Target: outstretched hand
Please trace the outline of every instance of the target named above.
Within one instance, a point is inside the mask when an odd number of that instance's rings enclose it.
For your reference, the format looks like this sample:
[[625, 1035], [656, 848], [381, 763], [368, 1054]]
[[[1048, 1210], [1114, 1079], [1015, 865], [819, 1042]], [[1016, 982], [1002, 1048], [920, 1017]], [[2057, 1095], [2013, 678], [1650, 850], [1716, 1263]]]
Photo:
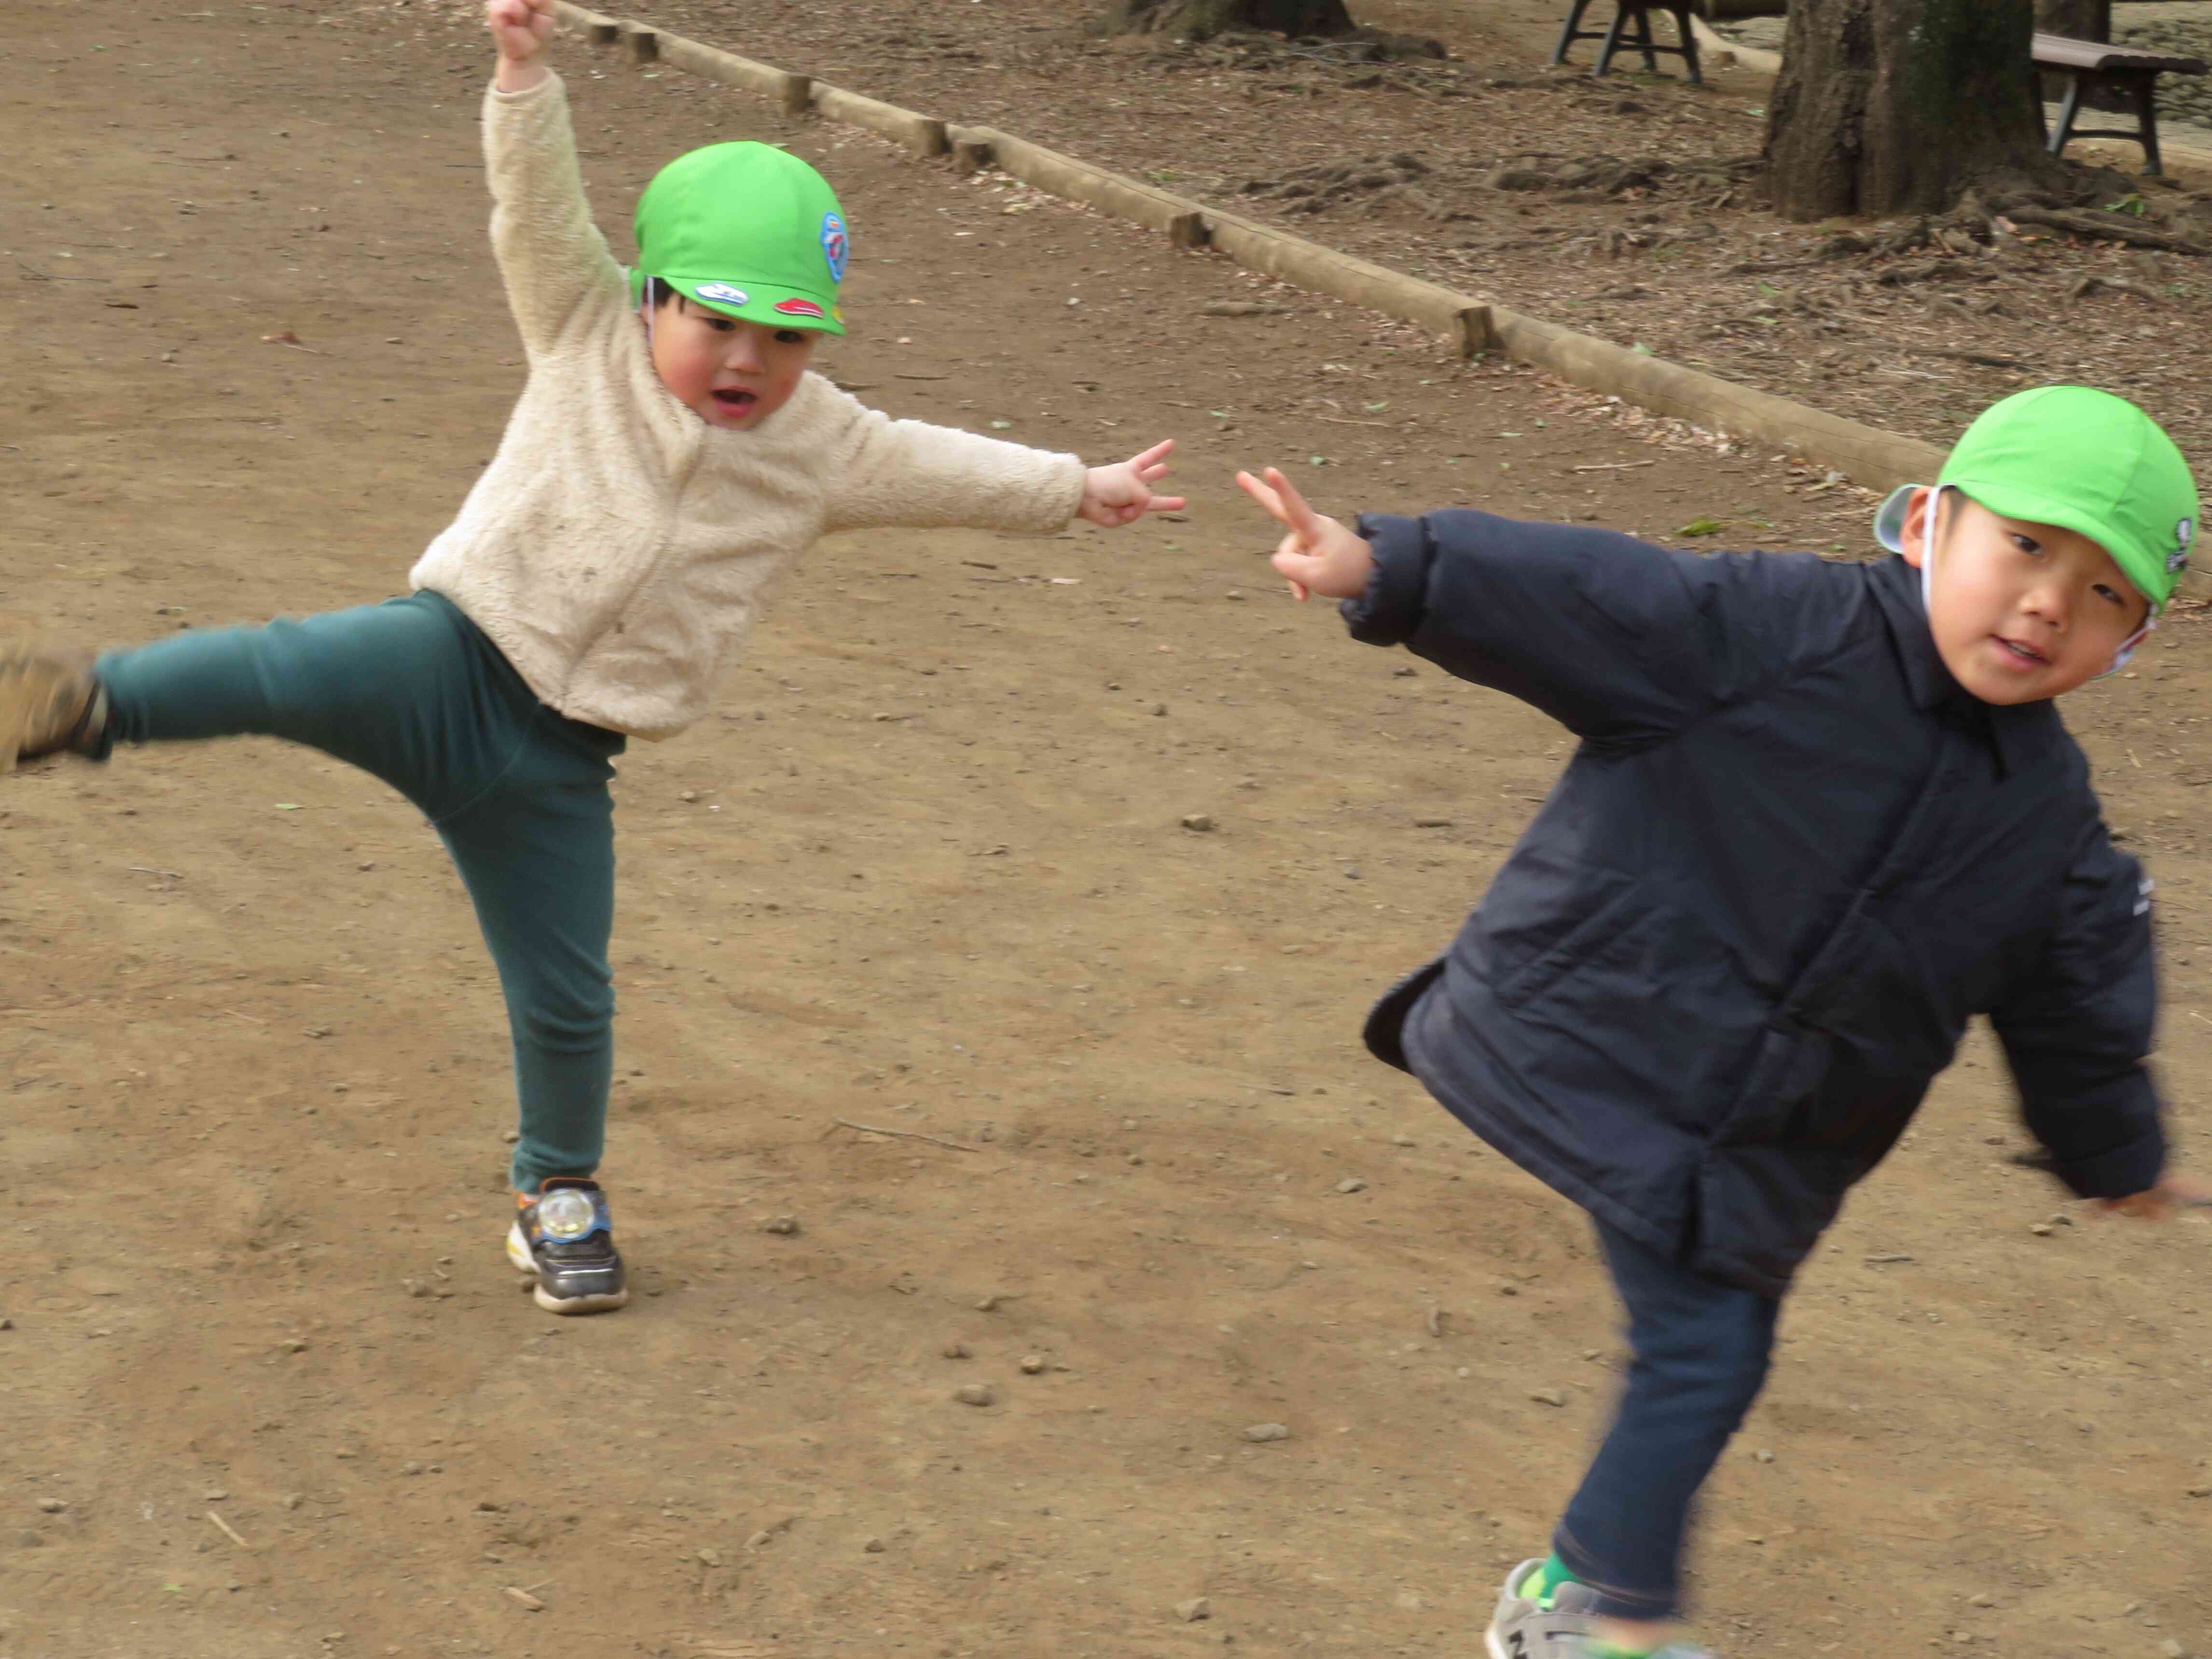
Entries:
[[486, 0], [486, 22], [500, 58], [495, 83], [501, 91], [523, 91], [542, 82], [549, 72], [539, 59], [558, 24], [554, 0]]
[[1150, 513], [1181, 511], [1186, 504], [1184, 497], [1154, 495], [1152, 486], [1170, 471], [1164, 458], [1176, 447], [1174, 439], [1162, 441], [1125, 462], [1091, 468], [1086, 471], [1084, 494], [1078, 513], [1085, 520], [1108, 528], [1127, 526]]
[[1316, 513], [1279, 468], [1266, 468], [1265, 482], [1243, 471], [1236, 474], [1238, 485], [1287, 531], [1270, 559], [1274, 569], [1288, 580], [1292, 595], [1303, 602], [1311, 592], [1333, 599], [1354, 599], [1364, 592], [1373, 562], [1371, 549], [1365, 540], [1336, 520]]

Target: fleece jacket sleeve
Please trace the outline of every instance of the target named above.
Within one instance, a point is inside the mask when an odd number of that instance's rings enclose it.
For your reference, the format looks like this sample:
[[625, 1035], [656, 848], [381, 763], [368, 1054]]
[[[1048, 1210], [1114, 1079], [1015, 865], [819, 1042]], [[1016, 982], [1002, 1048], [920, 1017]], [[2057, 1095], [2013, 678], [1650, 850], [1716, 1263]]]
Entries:
[[483, 130], [488, 180], [494, 201], [490, 240], [526, 349], [533, 356], [550, 355], [560, 348], [564, 335], [599, 313], [599, 307], [626, 302], [626, 280], [592, 218], [582, 184], [564, 88], [556, 76], [526, 90], [512, 94], [488, 88], [483, 106]]
[[2019, 1089], [2025, 1124], [2051, 1155], [2052, 1169], [2079, 1197], [2116, 1198], [2142, 1191], [2155, 1184], [2166, 1164], [2167, 1147], [2157, 1094], [2144, 1059], [2152, 1046], [2157, 999], [2148, 884], [2135, 860], [2117, 851], [2100, 822], [2094, 825], [2065, 881], [2059, 927], [2035, 968], [1990, 1015]]
[[1044, 533], [1063, 529], [1081, 503], [1085, 472], [1081, 459], [917, 421], [893, 419], [839, 392], [826, 529], [838, 531], [897, 526], [919, 528], [966, 527]]

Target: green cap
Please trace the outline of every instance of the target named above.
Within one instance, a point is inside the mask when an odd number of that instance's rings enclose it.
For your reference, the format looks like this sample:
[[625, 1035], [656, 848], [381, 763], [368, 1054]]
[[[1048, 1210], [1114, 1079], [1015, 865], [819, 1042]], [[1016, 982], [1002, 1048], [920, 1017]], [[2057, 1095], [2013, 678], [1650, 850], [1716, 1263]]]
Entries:
[[811, 329], [837, 335], [845, 333], [836, 299], [848, 260], [848, 233], [839, 201], [824, 179], [805, 161], [769, 144], [739, 141], [707, 146], [680, 156], [660, 169], [638, 201], [634, 222], [640, 258], [630, 276], [633, 301], [642, 300], [646, 278], [656, 276], [699, 304], [726, 315], [775, 328]]
[[[2199, 516], [2198, 494], [2183, 456], [2164, 430], [2140, 409], [2123, 398], [2085, 386], [2048, 386], [2015, 394], [1984, 410], [1957, 441], [1941, 473], [1938, 487], [1954, 487], [2001, 517], [2069, 528], [2102, 546], [2148, 601], [2153, 617], [2163, 611], [2188, 560]], [[1875, 537], [1889, 550], [1901, 550], [1903, 522], [1912, 485], [1895, 491], [1876, 515]]]

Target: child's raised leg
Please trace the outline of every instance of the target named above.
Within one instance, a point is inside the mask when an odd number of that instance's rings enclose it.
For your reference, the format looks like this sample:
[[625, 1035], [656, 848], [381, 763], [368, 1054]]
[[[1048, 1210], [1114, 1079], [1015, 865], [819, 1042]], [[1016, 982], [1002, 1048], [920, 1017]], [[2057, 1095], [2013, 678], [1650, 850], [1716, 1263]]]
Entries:
[[538, 1275], [539, 1304], [561, 1312], [596, 1311], [627, 1299], [603, 1195], [590, 1180], [601, 1156], [611, 1067], [612, 760], [624, 747], [620, 735], [565, 719], [542, 705], [495, 646], [443, 597], [428, 592], [380, 605], [256, 628], [194, 631], [102, 657], [96, 671], [107, 708], [96, 740], [66, 745], [100, 757], [114, 744], [265, 734], [310, 745], [367, 770], [403, 793], [437, 828], [461, 873], [500, 974], [513, 1036], [520, 1130], [510, 1173], [523, 1205], [508, 1253]]

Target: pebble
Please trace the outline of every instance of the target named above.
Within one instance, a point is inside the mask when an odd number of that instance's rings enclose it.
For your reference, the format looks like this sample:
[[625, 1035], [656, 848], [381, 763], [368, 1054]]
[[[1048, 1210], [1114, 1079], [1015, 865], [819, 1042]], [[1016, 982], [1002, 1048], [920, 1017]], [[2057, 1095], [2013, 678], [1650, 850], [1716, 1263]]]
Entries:
[[710, 1547], [703, 1547], [696, 1551], [696, 1559], [702, 1564], [710, 1567], [720, 1567], [723, 1563], [723, 1559], [719, 1552]]
[[1334, 1190], [1343, 1194], [1355, 1194], [1366, 1189], [1368, 1183], [1364, 1179], [1351, 1176], [1339, 1182]]
[[1196, 1596], [1175, 1603], [1174, 1613], [1182, 1622], [1196, 1622], [1210, 1619], [1211, 1615], [1210, 1601], [1206, 1596]]
[[964, 1341], [955, 1340], [946, 1343], [941, 1351], [944, 1358], [953, 1359], [963, 1359], [971, 1357], [972, 1350]]
[[1533, 1390], [1528, 1396], [1531, 1401], [1555, 1407], [1564, 1407], [1567, 1403], [1567, 1396], [1561, 1390], [1547, 1389]]
[[408, 1460], [401, 1466], [401, 1474], [405, 1476], [413, 1476], [419, 1475], [423, 1472], [424, 1465], [416, 1460]]
[[203, 1492], [204, 1501], [210, 1503], [227, 1501], [230, 1495], [227, 1489], [215, 1488]]
[[770, 1529], [761, 1529], [750, 1535], [746, 1540], [745, 1547], [749, 1551], [757, 1551], [770, 1542], [774, 1534]]
[[1761, 1463], [1771, 1464], [1775, 1460], [1774, 1455], [1770, 1449], [1759, 1449], [1753, 1452], [1754, 1460]]
[[305, 1338], [295, 1337], [286, 1340], [282, 1345], [285, 1351], [296, 1353], [306, 1351], [310, 1345]]
[[281, 1506], [288, 1511], [297, 1511], [302, 1501], [302, 1495], [296, 1492], [284, 1494], [280, 1500]]
[[1286, 1425], [1278, 1423], [1261, 1423], [1248, 1426], [1243, 1431], [1243, 1437], [1249, 1443], [1261, 1443], [1286, 1440], [1291, 1437], [1291, 1431]]
[[49, 1514], [58, 1514], [62, 1512], [68, 1507], [64, 1501], [56, 1498], [47, 1497], [37, 1499], [37, 1506], [42, 1512]]
[[864, 1552], [871, 1553], [882, 1553], [885, 1548], [884, 1541], [879, 1537], [871, 1537], [866, 1540], [863, 1546]]
[[791, 1215], [777, 1215], [763, 1224], [763, 1231], [768, 1233], [781, 1236], [793, 1236], [800, 1231], [799, 1224]]
[[1418, 1144], [1413, 1137], [1401, 1133], [1392, 1136], [1392, 1144], [1401, 1147], [1415, 1147]]
[[520, 1140], [520, 1131], [514, 1128], [509, 1128], [502, 1132], [501, 1138], [506, 1144], [513, 1145]]
[[1996, 1606], [1994, 1597], [1987, 1592], [1978, 1592], [1968, 1599], [1968, 1605], [1979, 1608], [1989, 1608]]
[[2173, 1638], [2166, 1638], [2160, 1644], [2160, 1651], [2165, 1659], [2185, 1659], [2186, 1650], [2181, 1642]]
[[1414, 819], [1415, 827], [1427, 829], [1442, 829], [1453, 827], [1454, 821], [1449, 817], [1424, 817]]
[[695, 790], [687, 789], [680, 792], [678, 799], [684, 802], [690, 803], [696, 802], [699, 798], [698, 793]]
[[0, 1317], [0, 1331], [11, 1330], [15, 1328], [13, 1324], [12, 1318], [5, 1317]]
[[1182, 816], [1180, 821], [1182, 828], [1194, 832], [1210, 832], [1215, 828], [1214, 821], [1211, 816], [1204, 813], [1194, 813]]
[[1035, 1376], [1042, 1373], [1046, 1368], [1047, 1362], [1042, 1355], [1030, 1354], [1023, 1357], [1019, 1363], [1019, 1368], [1024, 1374]]
[[2033, 1234], [2041, 1237], [2051, 1237], [2055, 1230], [2049, 1223], [2038, 1223], [2033, 1224], [2030, 1230]]
[[970, 1383], [961, 1386], [953, 1396], [960, 1402], [972, 1407], [981, 1407], [991, 1406], [995, 1402], [995, 1393], [989, 1385], [981, 1383]]

